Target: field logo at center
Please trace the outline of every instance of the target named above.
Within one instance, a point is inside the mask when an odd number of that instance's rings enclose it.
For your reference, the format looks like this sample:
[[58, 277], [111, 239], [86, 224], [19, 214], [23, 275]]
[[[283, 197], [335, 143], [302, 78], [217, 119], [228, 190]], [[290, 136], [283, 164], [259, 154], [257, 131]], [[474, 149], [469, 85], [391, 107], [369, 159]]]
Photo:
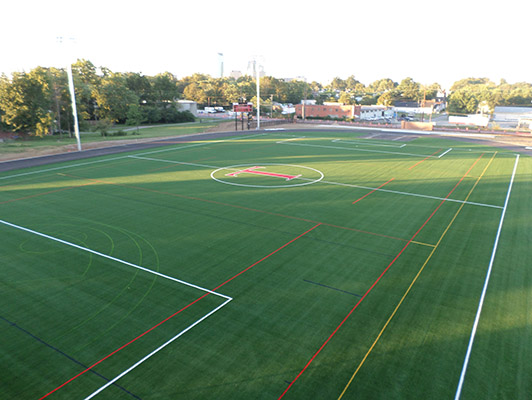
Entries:
[[[231, 185], [258, 188], [283, 188], [309, 185], [321, 181], [324, 176], [322, 172], [311, 167], [289, 164], [265, 163], [261, 163], [260, 166], [256, 164], [248, 164], [236, 165], [220, 168], [212, 172], [211, 176], [215, 181]], [[270, 178], [282, 178], [287, 183], [279, 185], [279, 179], [268, 179]]]
[[282, 174], [270, 172], [262, 171], [257, 171], [257, 169], [261, 168], [265, 168], [263, 167], [255, 166], [253, 167], [247, 168], [239, 171], [227, 174], [225, 175], [228, 176], [237, 176], [238, 174], [245, 173], [252, 173], [256, 174], [276, 177], [285, 178], [287, 181], [290, 180], [297, 178], [301, 176], [301, 174], [295, 175]]

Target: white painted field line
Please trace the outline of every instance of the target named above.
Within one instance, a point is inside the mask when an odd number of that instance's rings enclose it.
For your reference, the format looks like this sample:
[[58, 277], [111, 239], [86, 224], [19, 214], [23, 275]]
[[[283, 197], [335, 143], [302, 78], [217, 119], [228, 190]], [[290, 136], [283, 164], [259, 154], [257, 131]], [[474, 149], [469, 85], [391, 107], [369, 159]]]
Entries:
[[[129, 158], [133, 158], [143, 160], [156, 161], [181, 165], [187, 165], [200, 167], [219, 170], [218, 169], [232, 170], [237, 171], [241, 168], [223, 167], [216, 166], [201, 164], [184, 162], [171, 160], [144, 157], [134, 156], [128, 156]], [[296, 179], [298, 178], [293, 178]]]
[[176, 164], [193, 166], [218, 169], [221, 168], [218, 166], [214, 166], [202, 164], [193, 163], [176, 161], [161, 159], [152, 158], [137, 156], [130, 155], [129, 158], [131, 158], [143, 160], [156, 161]]
[[101, 257], [135, 268], [169, 280], [174, 281], [193, 288], [227, 299], [231, 299], [230, 297], [219, 293], [190, 283], [149, 269], [102, 253], [96, 251], [58, 238], [17, 225], [0, 219], [0, 223], [38, 236], [58, 242]]
[[260, 136], [267, 135], [267, 133], [257, 133], [259, 134], [247, 135], [248, 136], [235, 137], [224, 139], [212, 141], [205, 141], [200, 143], [196, 143], [190, 144], [184, 146], [161, 149], [137, 154], [137, 156], [141, 156], [158, 153], [184, 149], [194, 147], [204, 146], [206, 145], [225, 142], [232, 141], [237, 141], [243, 139]]
[[432, 157], [436, 158], [435, 156], [423, 155], [410, 153], [390, 152], [392, 151], [374, 150], [347, 147], [329, 146], [309, 144], [300, 143], [282, 142], [276, 142], [279, 144], [298, 146], [314, 147], [319, 148], [327, 148], [343, 150], [370, 152], [376, 153], [393, 154], [406, 156], [421, 157]]
[[108, 158], [106, 159], [81, 163], [58, 167], [50, 168], [42, 170], [16, 174], [2, 177], [0, 177], [0, 180], [8, 179], [12, 178], [40, 173], [53, 171], [70, 168], [81, 166], [89, 165], [103, 162], [110, 161], [118, 160], [126, 158], [126, 156], [119, 156], [121, 157]]
[[275, 143], [280, 144], [286, 142], [293, 141], [305, 138], [305, 136], [297, 136], [299, 137], [294, 137], [286, 139], [280, 140], [282, 141], [278, 141]]
[[178, 150], [195, 147], [204, 146], [215, 142], [203, 142], [201, 143], [190, 144], [186, 145], [177, 147], [173, 147], [155, 150], [141, 153], [137, 154], [140, 156], [154, 154]]
[[519, 159], [519, 154], [517, 154], [505, 201], [496, 236], [484, 284], [481, 294], [477, 311], [473, 325], [468, 346], [455, 396], [455, 400], [458, 400], [460, 397], [469, 361], [481, 313], [491, 274], [492, 268], [495, 258], [498, 246], [500, 236], [507, 208]]
[[221, 297], [225, 299], [223, 303], [206, 314], [150, 353], [101, 387], [85, 399], [91, 399], [135, 368], [167, 346], [197, 325], [216, 312], [234, 299], [230, 297], [222, 294], [190, 283], [137, 265], [75, 244], [14, 224], [8, 222], [0, 219], [2, 224], [61, 243], [117, 262], [161, 277], [217, 296]]
[[407, 136], [402, 136], [392, 139], [392, 141], [398, 141], [406, 137]]
[[449, 148], [449, 149], [437, 157], [437, 158], [441, 158], [442, 157], [448, 153], [453, 150], [453, 148]]
[[219, 310], [232, 300], [230, 297], [226, 301], [201, 318], [196, 321], [183, 330], [166, 342], [150, 353], [104, 385], [94, 392], [85, 398], [85, 400], [89, 400], [98, 394], [124, 376], [154, 355], [165, 347], [170, 344], [184, 334], [207, 318]]
[[[445, 198], [434, 196], [426, 195], [415, 193], [405, 192], [373, 187], [368, 187], [360, 185], [344, 183], [322, 180], [319, 182], [327, 184], [364, 189], [367, 189], [365, 190], [385, 192], [395, 194], [424, 198], [442, 201], [443, 200], [451, 202], [459, 203], [463, 203], [468, 205], [472, 205], [491, 208], [501, 209], [504, 207], [495, 205], [473, 202], [449, 198]], [[308, 178], [304, 178], [300, 177], [295, 179], [304, 180], [311, 180]]]
[[332, 142], [337, 143], [341, 143], [352, 144], [370, 146], [384, 147], [401, 148], [405, 146], [404, 144], [400, 146], [396, 145], [388, 144], [374, 143], [367, 141], [366, 142], [362, 141], [352, 141], [337, 139], [333, 139]]

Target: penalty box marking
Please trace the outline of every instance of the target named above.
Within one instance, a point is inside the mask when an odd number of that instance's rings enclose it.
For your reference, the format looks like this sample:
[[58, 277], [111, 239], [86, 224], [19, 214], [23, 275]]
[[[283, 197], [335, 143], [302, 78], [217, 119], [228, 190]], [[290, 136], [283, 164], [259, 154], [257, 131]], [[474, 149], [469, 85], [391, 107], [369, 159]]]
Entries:
[[[5, 221], [0, 219], [0, 224], [23, 231], [93, 254], [155, 275], [199, 290], [206, 293], [200, 299], [210, 294], [226, 299], [223, 303], [212, 310], [194, 322], [137, 362], [84, 399], [86, 400], [90, 399], [108, 387], [112, 385], [118, 380], [171, 343], [229, 303], [233, 298], [217, 292], [149, 269], [109, 255], [104, 254], [88, 248], [39, 232]], [[86, 372], [90, 371], [94, 367], [103, 361], [152, 330], [170, 318], [170, 316], [154, 327], [150, 329], [91, 366], [40, 398], [43, 399], [61, 388]], [[178, 313], [174, 313], [171, 317], [175, 316]]]

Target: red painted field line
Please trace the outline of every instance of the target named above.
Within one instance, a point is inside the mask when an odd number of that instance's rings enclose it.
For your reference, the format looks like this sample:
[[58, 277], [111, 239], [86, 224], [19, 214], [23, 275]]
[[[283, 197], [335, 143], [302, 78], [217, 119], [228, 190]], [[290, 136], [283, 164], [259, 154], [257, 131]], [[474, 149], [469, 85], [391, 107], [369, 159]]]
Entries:
[[395, 179], [396, 178], [392, 178], [386, 182], [385, 183], [381, 185], [377, 188], [371, 191], [365, 195], [354, 201], [352, 204], [354, 204], [368, 196], [384, 186]]
[[[169, 316], [143, 333], [117, 349], [76, 375], [43, 396], [38, 400], [41, 400], [47, 397], [90, 370], [102, 362], [126, 347], [161, 325], [210, 294], [209, 291], [200, 297], [173, 314]], [[278, 252], [289, 245], [316, 228], [322, 224], [317, 224], [303, 233], [283, 245], [266, 256], [257, 261], [248, 267], [216, 287], [211, 291], [215, 291], [236, 278], [255, 266]]]
[[85, 184], [73, 186], [65, 187], [66, 188], [57, 189], [45, 192], [27, 196], [15, 199], [8, 200], [6, 201], [0, 202], [0, 204], [4, 204], [18, 201], [37, 197], [53, 193], [55, 193], [71, 189], [78, 188], [94, 184], [97, 182], [91, 182]]
[[94, 179], [68, 174], [65, 175], [77, 178], [86, 179], [100, 183], [117, 186], [160, 194], [197, 201], [225, 206], [274, 216], [317, 224], [320, 224], [334, 228], [347, 230], [395, 240], [406, 242], [408, 239], [401, 238], [353, 228], [341, 226], [329, 223], [312, 220], [288, 215], [261, 210], [239, 205], [231, 204], [213, 200], [211, 200], [162, 191], [161, 191], [130, 185], [121, 184], [113, 182]]
[[304, 367], [288, 386], [278, 399], [281, 399], [289, 390], [310, 365], [317, 356], [337, 332], [340, 328], [364, 299], [372, 290], [389, 269], [406, 249], [414, 239], [430, 220], [453, 192], [482, 157], [483, 157], [484, 153], [482, 153], [469, 169], [443, 200], [440, 203], [437, 207], [396, 256], [360, 299], [325, 341], [318, 350], [311, 358]]
[[440, 149], [438, 150], [429, 156], [418, 162], [409, 168], [409, 170], [410, 170], [417, 166], [418, 165], [431, 157], [442, 150], [443, 149]]

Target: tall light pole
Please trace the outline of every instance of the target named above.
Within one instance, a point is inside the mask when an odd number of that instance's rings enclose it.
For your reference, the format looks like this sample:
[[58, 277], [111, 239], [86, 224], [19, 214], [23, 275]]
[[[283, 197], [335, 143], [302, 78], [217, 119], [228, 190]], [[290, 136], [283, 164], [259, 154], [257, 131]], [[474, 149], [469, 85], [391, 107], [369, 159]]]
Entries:
[[260, 129], [260, 70], [259, 66], [256, 59], [255, 62], [256, 77], [257, 93], [257, 130]]
[[71, 97], [72, 103], [72, 109], [74, 121], [74, 131], [77, 143], [78, 152], [82, 150], [81, 146], [80, 137], [78, 118], [77, 111], [75, 96], [75, 92], [73, 80], [72, 70], [70, 61], [67, 66], [67, 72], [69, 85], [69, 89]]
[[[78, 118], [77, 111], [75, 96], [75, 92], [73, 78], [72, 69], [71, 65], [70, 54], [66, 55], [67, 67], [67, 72], [69, 87], [70, 94], [71, 98], [72, 108], [74, 123], [74, 131], [77, 143], [78, 152], [82, 150], [81, 146], [80, 137]], [[61, 45], [63, 42], [63, 38], [58, 36], [57, 40]], [[73, 42], [75, 40], [72, 38], [69, 39]]]

